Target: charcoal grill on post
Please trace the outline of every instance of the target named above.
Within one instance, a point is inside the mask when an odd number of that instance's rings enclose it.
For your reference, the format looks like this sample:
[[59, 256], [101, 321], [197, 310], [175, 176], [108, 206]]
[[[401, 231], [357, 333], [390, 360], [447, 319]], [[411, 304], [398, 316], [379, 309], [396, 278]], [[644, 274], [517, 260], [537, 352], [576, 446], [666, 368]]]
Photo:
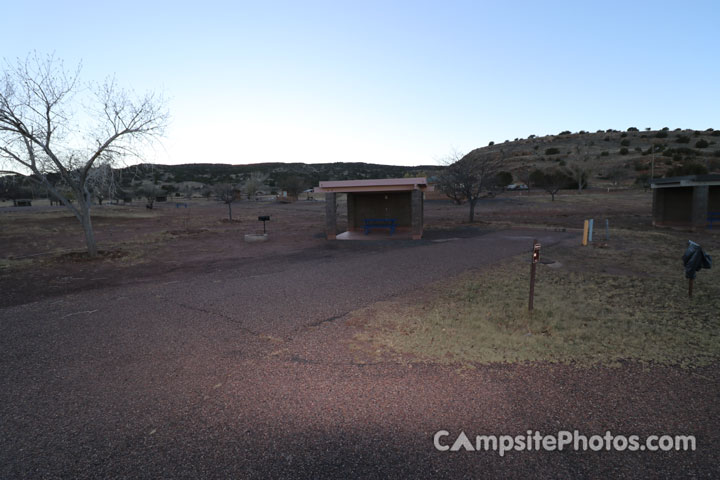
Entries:
[[259, 215], [258, 220], [263, 222], [263, 234], [266, 234], [266, 228], [265, 223], [266, 221], [270, 221], [270, 216], [260, 216]]

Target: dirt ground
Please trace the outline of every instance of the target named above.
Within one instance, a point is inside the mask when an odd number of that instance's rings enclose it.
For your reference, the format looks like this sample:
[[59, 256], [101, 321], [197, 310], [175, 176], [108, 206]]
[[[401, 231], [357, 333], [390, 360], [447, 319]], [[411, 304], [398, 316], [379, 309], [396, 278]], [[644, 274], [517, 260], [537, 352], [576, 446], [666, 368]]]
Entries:
[[[650, 193], [632, 192], [617, 194], [602, 192], [562, 195], [552, 202], [547, 194], [507, 194], [480, 202], [475, 225], [466, 224], [467, 207], [434, 200], [426, 203], [426, 235], [422, 241], [326, 242], [323, 235], [324, 205], [321, 201], [284, 204], [241, 202], [233, 207], [234, 222], [227, 221], [227, 206], [196, 200], [186, 209], [167, 203], [150, 212], [142, 206], [102, 206], [93, 220], [102, 256], [95, 260], [84, 259], [82, 237], [77, 221], [60, 210], [40, 206], [24, 209], [0, 207], [0, 419], [0, 478], [575, 478], [718, 478], [720, 374], [716, 363], [693, 370], [628, 362], [614, 368], [528, 363], [466, 366], [420, 361], [356, 340], [371, 319], [360, 314], [382, 307], [384, 301], [421, 295], [426, 285], [521, 254], [535, 237], [550, 249], [577, 249], [583, 218], [609, 219], [612, 228], [650, 229]], [[449, 444], [463, 430], [469, 435], [521, 435], [532, 429], [546, 434], [577, 429], [583, 434], [696, 435], [696, 452], [513, 452], [501, 458], [496, 452], [440, 452], [433, 447], [434, 432], [449, 430]], [[257, 215], [270, 215], [268, 243], [245, 244], [241, 235], [263, 230]], [[716, 245], [717, 235], [692, 236]]]
[[[85, 242], [78, 221], [63, 207], [56, 206], [12, 207], [8, 201], [0, 205], [0, 289], [4, 292], [0, 305], [9, 305], [66, 292], [114, 285], [129, 281], [138, 282], [181, 269], [189, 274], [233, 266], [237, 262], [324, 247], [324, 201], [301, 201], [291, 204], [243, 201], [232, 204], [233, 220], [229, 221], [227, 205], [198, 198], [178, 208], [175, 202], [160, 203], [151, 211], [142, 204], [95, 206], [93, 216], [95, 235], [102, 254], [98, 260], [84, 259]], [[465, 229], [470, 236], [474, 227], [533, 226], [576, 229], [582, 228], [584, 218], [610, 219], [611, 227], [646, 228], [650, 225], [651, 194], [637, 191], [610, 193], [600, 190], [580, 195], [567, 191], [553, 202], [545, 192], [508, 192], [493, 198], [482, 199], [477, 205], [475, 225], [467, 224], [468, 205], [452, 205], [448, 200], [429, 200], [425, 207], [425, 240], [462, 236]], [[249, 245], [243, 241], [243, 234], [262, 232], [263, 224], [256, 219], [261, 215], [269, 215], [272, 219], [266, 225], [272, 241]], [[340, 207], [338, 221], [340, 229], [345, 218]]]

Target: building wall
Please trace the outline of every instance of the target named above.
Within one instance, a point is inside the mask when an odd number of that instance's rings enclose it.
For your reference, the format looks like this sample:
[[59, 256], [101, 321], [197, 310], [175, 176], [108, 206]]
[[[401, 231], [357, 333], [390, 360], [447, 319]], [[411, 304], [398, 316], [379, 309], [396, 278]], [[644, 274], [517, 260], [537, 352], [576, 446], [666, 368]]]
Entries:
[[658, 189], [658, 193], [663, 196], [663, 210], [658, 221], [670, 224], [690, 224], [691, 220], [693, 189], [692, 187], [679, 187], [675, 188], [666, 188]]
[[348, 225], [349, 229], [361, 230], [364, 225], [364, 219], [369, 218], [395, 218], [397, 226], [402, 227], [411, 227], [411, 192], [388, 192], [386, 193], [354, 193], [348, 194]]
[[710, 186], [709, 190], [708, 207], [708, 212], [720, 212], [720, 186]]

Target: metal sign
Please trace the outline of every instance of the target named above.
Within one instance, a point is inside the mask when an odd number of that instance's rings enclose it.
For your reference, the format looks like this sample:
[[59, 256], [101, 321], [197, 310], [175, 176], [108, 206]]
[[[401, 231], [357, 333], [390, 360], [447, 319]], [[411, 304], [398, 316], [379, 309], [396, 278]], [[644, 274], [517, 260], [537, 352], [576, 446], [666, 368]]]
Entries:
[[532, 262], [534, 263], [538, 263], [540, 256], [540, 252], [541, 244], [536, 242], [533, 246]]

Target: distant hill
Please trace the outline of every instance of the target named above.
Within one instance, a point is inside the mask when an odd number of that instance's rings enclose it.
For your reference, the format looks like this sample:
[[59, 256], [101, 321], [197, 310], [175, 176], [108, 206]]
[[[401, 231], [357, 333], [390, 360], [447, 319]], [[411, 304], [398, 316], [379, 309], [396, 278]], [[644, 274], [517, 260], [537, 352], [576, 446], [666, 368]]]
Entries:
[[[493, 154], [502, 158], [504, 170], [513, 174], [513, 183], [528, 183], [530, 172], [555, 167], [567, 167], [578, 165], [587, 171], [590, 185], [646, 183], [650, 174], [654, 156], [654, 177], [709, 173], [720, 173], [720, 130], [709, 129], [701, 131], [680, 129], [642, 130], [631, 127], [624, 131], [610, 130], [570, 132], [566, 131], [541, 137], [533, 136], [477, 148], [467, 154]], [[307, 189], [316, 186], [320, 181], [335, 180], [432, 176], [444, 167], [436, 165], [410, 167], [364, 163], [335, 163], [311, 164], [279, 162], [241, 165], [199, 163], [178, 165], [143, 164], [120, 169], [120, 188], [125, 192], [135, 192], [143, 185], [154, 184], [163, 188], [170, 194], [182, 192], [202, 193], [217, 184], [226, 183], [241, 188], [254, 172], [266, 176], [261, 191], [271, 193], [282, 190], [286, 184]], [[0, 177], [0, 198], [22, 198], [43, 194], [21, 178], [11, 175]]]
[[517, 139], [474, 149], [471, 154], [482, 154], [489, 153], [499, 155], [503, 160], [506, 170], [512, 173], [517, 180], [521, 180], [522, 172], [558, 166], [562, 167], [577, 163], [591, 172], [591, 183], [611, 179], [621, 179], [621, 183], [627, 183], [650, 174], [654, 148], [655, 164], [653, 176], [657, 177], [709, 172], [720, 173], [720, 131], [713, 128], [702, 131], [675, 129], [642, 130], [630, 128], [625, 131], [611, 130], [601, 130], [593, 133], [582, 131], [574, 133], [567, 131], [558, 134], [539, 137], [532, 135], [526, 139]]
[[308, 188], [317, 186], [320, 181], [358, 179], [408, 177], [425, 175], [429, 172], [436, 170], [439, 166], [425, 166], [411, 167], [362, 163], [347, 163], [337, 162], [321, 164], [287, 163], [265, 163], [242, 165], [218, 164], [192, 164], [172, 165], [142, 164], [122, 169], [122, 184], [124, 188], [134, 187], [150, 182], [161, 185], [191, 184], [195, 188], [223, 183], [242, 185], [252, 174], [257, 172], [266, 175], [265, 185], [271, 190], [279, 189], [291, 179], [298, 180]]

